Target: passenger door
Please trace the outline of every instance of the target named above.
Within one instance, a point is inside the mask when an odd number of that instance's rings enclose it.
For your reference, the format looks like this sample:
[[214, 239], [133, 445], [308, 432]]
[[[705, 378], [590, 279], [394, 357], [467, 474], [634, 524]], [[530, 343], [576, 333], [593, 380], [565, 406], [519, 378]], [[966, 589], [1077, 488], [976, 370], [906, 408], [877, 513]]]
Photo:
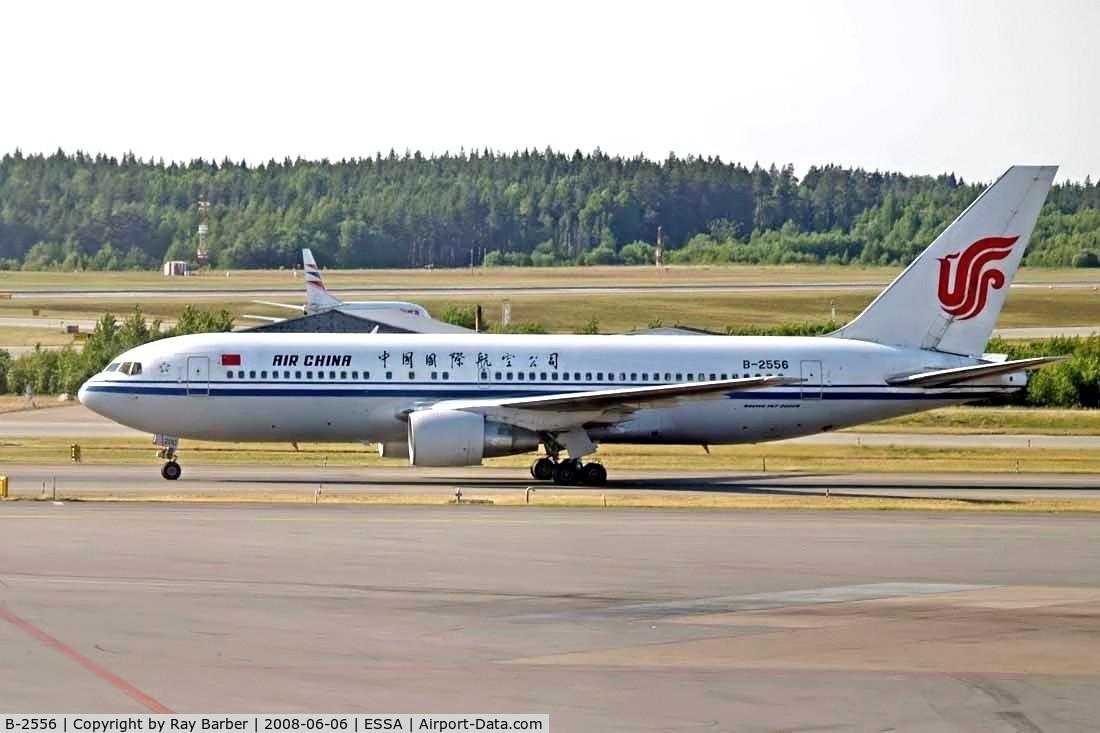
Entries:
[[800, 362], [801, 372], [801, 399], [806, 400], [817, 400], [821, 399], [822, 391], [822, 365], [821, 361], [813, 360], [804, 360]]
[[190, 396], [209, 396], [209, 357], [205, 356], [189, 356], [187, 359], [187, 394]]

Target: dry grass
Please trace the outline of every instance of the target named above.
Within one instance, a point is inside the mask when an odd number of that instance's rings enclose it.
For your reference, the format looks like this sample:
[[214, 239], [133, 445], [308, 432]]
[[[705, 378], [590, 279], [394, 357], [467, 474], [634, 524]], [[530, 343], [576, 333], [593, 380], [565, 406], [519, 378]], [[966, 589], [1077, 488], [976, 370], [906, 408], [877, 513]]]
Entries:
[[15, 412], [21, 412], [30, 409], [43, 409], [56, 407], [71, 406], [73, 402], [60, 402], [56, 395], [36, 395], [34, 399], [36, 407], [30, 407], [23, 395], [0, 394], [0, 414]]
[[[33, 346], [37, 344], [44, 346], [62, 346], [74, 343], [74, 337], [58, 328], [31, 328], [0, 326], [0, 349], [4, 346]], [[4, 311], [0, 311], [1, 316]]]
[[1100, 435], [1100, 410], [999, 407], [948, 407], [861, 426], [852, 429], [857, 432], [951, 434], [1032, 434], [1055, 435]]

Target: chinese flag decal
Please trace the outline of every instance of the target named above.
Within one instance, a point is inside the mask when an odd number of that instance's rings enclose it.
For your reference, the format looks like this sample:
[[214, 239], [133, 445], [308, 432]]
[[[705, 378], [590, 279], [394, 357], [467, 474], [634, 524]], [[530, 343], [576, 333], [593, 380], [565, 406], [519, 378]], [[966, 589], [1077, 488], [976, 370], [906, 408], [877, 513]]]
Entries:
[[241, 366], [241, 356], [238, 354], [221, 354], [221, 366]]

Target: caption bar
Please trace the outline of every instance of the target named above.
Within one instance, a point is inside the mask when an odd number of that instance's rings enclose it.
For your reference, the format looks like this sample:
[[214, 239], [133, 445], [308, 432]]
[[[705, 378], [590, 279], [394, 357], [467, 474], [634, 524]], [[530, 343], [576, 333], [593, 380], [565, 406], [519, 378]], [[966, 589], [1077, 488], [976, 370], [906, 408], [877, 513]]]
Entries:
[[335, 732], [358, 733], [362, 731], [419, 731], [445, 733], [452, 731], [549, 731], [549, 714], [403, 714], [231, 715], [181, 714], [162, 715], [106, 714], [83, 715], [67, 714], [63, 715], [0, 715], [0, 733], [42, 732], [73, 733], [199, 733], [206, 731], [252, 733]]

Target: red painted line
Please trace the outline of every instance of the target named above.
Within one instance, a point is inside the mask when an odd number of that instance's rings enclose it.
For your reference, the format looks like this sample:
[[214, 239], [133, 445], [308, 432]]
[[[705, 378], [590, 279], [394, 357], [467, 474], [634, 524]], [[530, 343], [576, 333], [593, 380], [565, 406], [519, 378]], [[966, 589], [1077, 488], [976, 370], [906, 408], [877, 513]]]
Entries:
[[0, 607], [0, 617], [6, 620], [80, 664], [101, 678], [105, 680], [155, 713], [166, 714], [173, 714], [171, 710], [112, 673], [31, 624], [17, 617], [4, 609]]

